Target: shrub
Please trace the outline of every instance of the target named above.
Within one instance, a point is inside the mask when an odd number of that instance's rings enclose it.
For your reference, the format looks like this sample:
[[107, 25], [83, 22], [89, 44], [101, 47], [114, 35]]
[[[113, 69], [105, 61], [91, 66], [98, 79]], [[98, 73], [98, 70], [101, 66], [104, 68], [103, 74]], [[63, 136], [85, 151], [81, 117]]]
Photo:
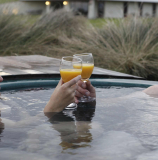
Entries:
[[147, 19], [134, 18], [124, 19], [117, 20], [117, 24], [113, 21], [106, 21], [102, 28], [96, 28], [91, 25], [86, 18], [79, 16], [75, 16], [71, 13], [63, 10], [56, 10], [58, 11], [43, 15], [32, 25], [25, 25], [25, 21], [19, 21], [19, 18], [9, 16], [5, 17], [1, 16], [0, 19], [0, 55], [15, 55], [38, 54], [54, 57], [61, 58], [62, 56], [75, 54], [89, 52], [93, 53], [95, 60], [95, 66], [101, 67], [134, 75], [143, 77], [154, 80], [158, 80], [158, 74], [157, 76], [158, 68], [158, 55], [157, 51], [158, 47], [158, 22], [156, 18], [151, 20]]
[[141, 19], [133, 18], [135, 19], [124, 20], [120, 20], [120, 22], [118, 26], [116, 24], [109, 22], [103, 29], [99, 30], [99, 34], [101, 35], [100, 42], [102, 44], [101, 46], [105, 47], [109, 63], [107, 64], [109, 64], [108, 68], [127, 73], [135, 75], [144, 77], [150, 79], [150, 78], [154, 79], [158, 79], [158, 74], [157, 76], [158, 68], [157, 62], [158, 58], [158, 29], [157, 27], [158, 23], [157, 19], [153, 20], [145, 19]]

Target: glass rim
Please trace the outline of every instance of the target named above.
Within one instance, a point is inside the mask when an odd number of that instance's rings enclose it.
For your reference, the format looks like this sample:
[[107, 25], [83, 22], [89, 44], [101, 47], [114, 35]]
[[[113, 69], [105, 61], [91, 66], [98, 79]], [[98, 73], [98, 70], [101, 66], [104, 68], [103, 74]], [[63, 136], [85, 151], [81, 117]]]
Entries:
[[61, 60], [73, 63], [76, 63], [69, 60], [65, 60], [65, 58], [72, 58], [73, 61], [74, 58], [78, 60], [78, 62], [81, 62], [82, 64], [82, 59], [77, 57], [71, 56], [65, 56], [61, 58], [63, 59]]
[[83, 53], [79, 54], [75, 54], [73, 55], [74, 57], [79, 56], [83, 56], [92, 55], [92, 53]]
[[70, 62], [72, 61], [66, 60], [64, 59], [66, 58], [70, 58], [75, 59], [73, 58], [77, 59], [82, 62], [82, 59], [77, 57], [71, 56], [66, 56], [62, 57], [62, 60]]

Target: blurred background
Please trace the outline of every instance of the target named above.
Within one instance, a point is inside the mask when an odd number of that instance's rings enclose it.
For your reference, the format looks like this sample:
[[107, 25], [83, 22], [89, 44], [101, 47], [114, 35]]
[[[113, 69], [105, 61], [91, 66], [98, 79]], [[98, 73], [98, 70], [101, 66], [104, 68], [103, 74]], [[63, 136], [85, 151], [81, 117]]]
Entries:
[[49, 1], [41, 0], [0, 0], [0, 58], [6, 56], [35, 55], [42, 55], [55, 58], [60, 58], [63, 56], [87, 52], [93, 53], [95, 61], [95, 66], [105, 68], [111, 70], [143, 77], [149, 80], [158, 80], [158, 17], [158, 0], [97, 0], [73, 0], [69, 1], [53, 0]]

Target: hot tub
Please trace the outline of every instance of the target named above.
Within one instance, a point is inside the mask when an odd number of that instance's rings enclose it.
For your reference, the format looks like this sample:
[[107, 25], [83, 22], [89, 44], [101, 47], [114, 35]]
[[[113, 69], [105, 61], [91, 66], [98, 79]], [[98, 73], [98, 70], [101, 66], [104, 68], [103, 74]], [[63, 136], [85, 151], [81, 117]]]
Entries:
[[156, 160], [158, 156], [158, 99], [149, 96], [142, 92], [145, 88], [158, 83], [153, 81], [121, 79], [91, 79], [92, 84], [96, 87], [96, 91], [97, 95], [96, 99], [96, 103], [80, 103], [76, 109], [72, 110], [63, 110], [63, 112], [52, 114], [49, 118], [43, 114], [43, 110], [59, 79], [58, 78], [48, 79], [41, 79], [35, 79], [7, 80], [1, 83], [1, 95], [0, 106], [1, 110], [0, 135], [0, 159], [5, 160], [19, 160], [17, 159], [28, 160], [64, 160], [62, 159], [77, 160], [81, 159], [90, 160]]

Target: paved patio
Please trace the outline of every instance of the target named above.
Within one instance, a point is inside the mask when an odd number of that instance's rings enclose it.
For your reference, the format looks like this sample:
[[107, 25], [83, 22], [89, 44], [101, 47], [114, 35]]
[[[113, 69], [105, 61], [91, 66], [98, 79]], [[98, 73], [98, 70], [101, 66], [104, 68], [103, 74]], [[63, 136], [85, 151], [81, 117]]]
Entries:
[[[0, 57], [0, 75], [4, 77], [8, 75], [16, 75], [41, 74], [59, 74], [59, 71], [60, 59], [52, 58], [46, 56], [36, 55], [31, 55], [27, 56], [12, 56]], [[97, 67], [94, 67], [93, 75], [98, 75], [113, 76], [125, 78], [134, 78], [138, 79], [142, 77], [139, 77], [126, 74], [113, 71]]]

